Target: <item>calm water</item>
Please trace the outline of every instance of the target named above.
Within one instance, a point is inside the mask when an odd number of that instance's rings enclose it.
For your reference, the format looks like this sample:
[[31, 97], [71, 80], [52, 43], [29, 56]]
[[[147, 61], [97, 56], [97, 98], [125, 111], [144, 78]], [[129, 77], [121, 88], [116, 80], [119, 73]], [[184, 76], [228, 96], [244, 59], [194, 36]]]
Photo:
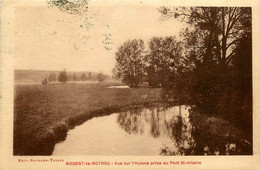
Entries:
[[136, 156], [140, 155], [144, 156], [169, 155], [217, 155], [222, 154], [226, 155], [231, 154], [243, 154], [244, 152], [243, 147], [233, 139], [225, 138], [220, 138], [204, 132], [196, 132], [196, 128], [192, 124], [189, 117], [188, 107], [182, 106], [178, 106], [165, 109], [161, 108], [155, 108], [135, 110], [119, 113], [115, 113], [108, 116], [94, 118], [77, 127], [69, 131], [66, 140], [55, 145], [53, 155], [88, 155], [117, 156], [122, 155]]

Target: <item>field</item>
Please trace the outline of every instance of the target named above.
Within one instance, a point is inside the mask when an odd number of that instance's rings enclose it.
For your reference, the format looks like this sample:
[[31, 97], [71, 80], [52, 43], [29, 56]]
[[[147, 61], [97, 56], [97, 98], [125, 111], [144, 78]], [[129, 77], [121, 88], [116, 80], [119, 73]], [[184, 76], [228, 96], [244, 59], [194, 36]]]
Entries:
[[51, 155], [54, 146], [57, 142], [65, 139], [68, 130], [85, 121], [93, 117], [108, 114], [132, 107], [137, 107], [147, 105], [152, 105], [161, 101], [160, 94], [161, 89], [141, 88], [122, 89], [110, 88], [106, 88], [107, 84], [50, 84], [45, 86], [39, 85], [15, 85], [14, 112], [14, 155]]
[[[51, 155], [56, 143], [65, 140], [68, 130], [77, 126], [92, 118], [135, 108], [167, 105], [161, 98], [161, 88], [107, 88], [107, 86], [112, 85], [108, 83], [90, 84], [64, 83], [66, 84], [61, 84], [35, 85], [15, 85], [14, 110], [14, 155]], [[247, 146], [251, 148], [252, 139], [251, 130], [236, 127], [226, 120], [201, 114], [194, 112], [191, 115], [193, 125], [202, 132], [206, 132], [214, 136], [231, 137], [250, 144]]]

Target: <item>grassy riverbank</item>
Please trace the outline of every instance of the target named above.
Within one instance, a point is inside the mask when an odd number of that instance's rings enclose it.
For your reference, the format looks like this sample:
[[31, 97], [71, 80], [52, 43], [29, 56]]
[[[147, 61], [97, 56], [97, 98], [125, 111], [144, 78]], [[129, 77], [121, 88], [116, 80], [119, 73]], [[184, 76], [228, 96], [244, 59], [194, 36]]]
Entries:
[[[14, 117], [14, 155], [50, 155], [52, 152], [56, 143], [65, 139], [68, 130], [73, 128], [92, 118], [135, 108], [157, 106], [164, 106], [169, 105], [161, 101], [161, 89], [157, 88], [131, 88], [127, 89], [113, 88], [106, 88], [107, 84], [50, 84], [45, 86], [39, 85], [15, 85]], [[209, 136], [212, 136], [211, 141], [218, 141], [215, 139], [232, 138], [236, 141], [244, 143], [249, 149], [252, 145], [252, 129], [248, 129], [236, 127], [226, 120], [211, 116], [203, 115], [191, 109], [190, 114], [192, 123], [199, 132], [204, 132], [206, 134], [200, 133], [199, 137], [203, 142], [208, 140]]]
[[141, 107], [147, 105], [152, 105], [161, 101], [160, 96], [161, 89], [141, 88], [122, 89], [110, 88], [106, 88], [104, 84], [55, 84], [46, 86], [38, 85], [15, 85], [14, 118], [14, 155], [49, 155], [52, 151], [55, 143], [66, 138], [67, 130], [76, 126], [93, 117], [108, 114], [132, 107]]

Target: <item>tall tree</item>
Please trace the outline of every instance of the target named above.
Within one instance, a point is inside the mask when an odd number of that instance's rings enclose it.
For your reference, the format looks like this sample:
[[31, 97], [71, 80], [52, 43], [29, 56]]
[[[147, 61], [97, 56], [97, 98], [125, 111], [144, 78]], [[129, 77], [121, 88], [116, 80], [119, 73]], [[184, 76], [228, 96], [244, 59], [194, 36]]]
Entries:
[[203, 57], [203, 62], [216, 62], [223, 66], [224, 65], [228, 65], [234, 56], [236, 49], [236, 44], [238, 44], [243, 34], [251, 30], [251, 24], [242, 24], [246, 21], [251, 21], [251, 8], [241, 7], [184, 7], [176, 8], [162, 7], [158, 10], [162, 13], [163, 18], [178, 18], [182, 21], [184, 21], [189, 24], [196, 30], [192, 30], [201, 36], [197, 38], [201, 37], [200, 44], [194, 44], [197, 48], [205, 50]]
[[135, 40], [130, 40], [126, 41], [123, 45], [118, 48], [118, 50], [115, 55], [116, 57], [116, 65], [115, 67], [117, 76], [121, 78], [123, 82], [131, 86], [131, 87], [136, 86], [141, 82], [144, 75], [144, 41], [140, 39], [139, 40], [133, 39]]
[[[238, 115], [239, 111], [237, 109], [239, 104], [233, 104], [237, 101], [234, 96], [235, 87], [239, 85], [238, 81], [236, 79], [237, 75], [234, 71], [234, 69], [239, 70], [235, 72], [244, 72], [243, 68], [236, 69], [236, 65], [241, 62], [241, 50], [248, 51], [241, 47], [245, 40], [244, 36], [251, 33], [251, 8], [237, 7], [184, 7], [176, 8], [162, 7], [158, 10], [161, 12], [163, 19], [176, 18], [188, 24], [188, 28], [181, 33], [185, 44], [185, 53], [193, 63], [194, 66], [192, 72], [186, 74], [178, 79], [174, 78], [171, 82], [171, 86], [168, 91], [173, 91], [174, 88], [176, 93], [179, 89], [183, 89], [189, 85], [192, 85], [186, 89], [193, 92], [192, 95], [195, 103], [201, 111], [208, 114], [212, 113], [220, 115]], [[242, 64], [250, 69], [249, 59]], [[187, 78], [187, 81], [192, 83], [180, 83], [184, 80], [183, 76]], [[246, 98], [241, 95], [238, 100], [243, 100]], [[251, 58], [250, 53], [247, 55], [242, 55]], [[251, 84], [248, 78], [247, 83]], [[249, 71], [246, 76], [250, 76]], [[232, 61], [236, 59], [237, 61]]]
[[156, 86], [156, 87], [160, 86], [166, 82], [169, 75], [176, 72], [178, 68], [179, 69], [183, 62], [182, 53], [181, 55], [182, 50], [181, 43], [177, 41], [175, 37], [171, 36], [169, 37], [164, 37], [166, 38], [159, 37], [155, 37], [150, 40], [149, 45], [149, 53], [146, 57], [146, 60], [148, 64], [147, 71], [149, 84], [152, 86]]

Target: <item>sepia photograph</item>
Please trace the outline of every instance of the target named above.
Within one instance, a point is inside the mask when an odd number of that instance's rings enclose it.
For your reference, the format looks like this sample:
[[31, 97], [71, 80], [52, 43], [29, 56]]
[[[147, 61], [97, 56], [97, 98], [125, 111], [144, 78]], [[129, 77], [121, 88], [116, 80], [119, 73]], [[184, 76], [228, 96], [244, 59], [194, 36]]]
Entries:
[[46, 155], [133, 156], [144, 156], [231, 155], [253, 155], [252, 95], [252, 7], [229, 7], [191, 6], [153, 6], [143, 5], [141, 0], [139, 6], [123, 4], [115, 6], [102, 6], [98, 1], [80, 0], [46, 0], [38, 2], [40, 6], [19, 6], [15, 7], [14, 74], [14, 105], [13, 140], [13, 155], [33, 155], [37, 156]]
[[257, 19], [260, 15], [260, 7], [257, 3], [233, 2], [224, 0], [208, 2], [186, 2], [155, 0], [36, 0], [0, 0], [1, 17], [0, 22], [0, 55], [1, 59], [0, 64], [0, 136], [0, 169], [74, 169], [218, 169], [256, 169], [259, 164], [259, 100], [257, 87], [260, 80], [258, 39], [260, 23]]
[[260, 34], [258, 21], [260, 6], [256, 3], [224, 3], [228, 1], [206, 3], [184, 2], [156, 0], [132, 0], [126, 1], [116, 0], [0, 0], [1, 16], [0, 22], [1, 34], [0, 101], [1, 105], [0, 124], [0, 158], [4, 163], [0, 165], [0, 169], [42, 169], [49, 166], [53, 169], [65, 168], [108, 169], [120, 168], [125, 169], [215, 169], [254, 169], [259, 162], [259, 124], [257, 120], [260, 107], [257, 87], [260, 72], [258, 68], [259, 59], [257, 34]]

